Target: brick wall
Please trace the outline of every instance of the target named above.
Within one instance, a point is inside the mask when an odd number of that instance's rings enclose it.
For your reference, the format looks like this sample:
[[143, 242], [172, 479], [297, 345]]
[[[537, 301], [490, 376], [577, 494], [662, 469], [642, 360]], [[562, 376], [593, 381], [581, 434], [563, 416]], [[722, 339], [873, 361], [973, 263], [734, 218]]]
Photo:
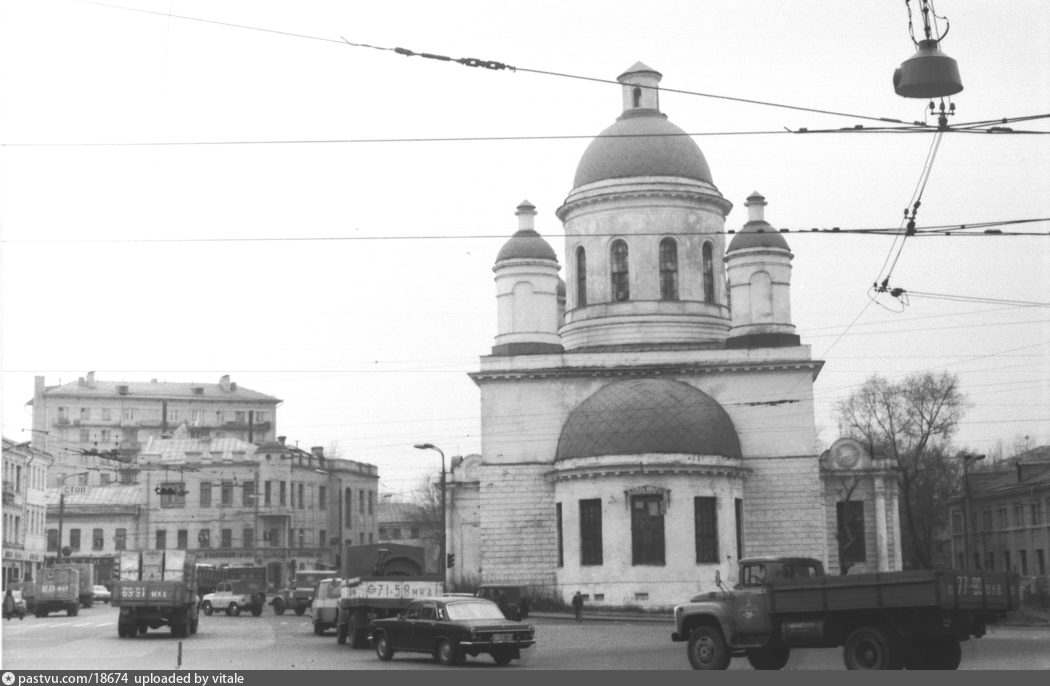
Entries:
[[553, 485], [543, 478], [550, 469], [550, 464], [515, 464], [511, 465], [488, 465], [479, 467], [481, 523], [481, 572], [484, 583], [552, 585], [557, 560], [556, 515], [553, 500]]
[[746, 458], [744, 463], [754, 471], [744, 486], [744, 556], [769, 555], [777, 556], [802, 555], [824, 560], [827, 539], [823, 488], [817, 456], [798, 457]]

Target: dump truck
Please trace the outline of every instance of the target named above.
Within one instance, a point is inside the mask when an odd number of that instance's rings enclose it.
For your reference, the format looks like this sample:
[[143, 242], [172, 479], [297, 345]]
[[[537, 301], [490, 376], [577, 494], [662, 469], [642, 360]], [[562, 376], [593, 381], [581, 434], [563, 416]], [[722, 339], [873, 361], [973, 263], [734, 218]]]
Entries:
[[424, 574], [424, 551], [422, 547], [393, 544], [371, 544], [346, 547], [343, 552], [340, 577], [322, 580], [312, 607], [314, 630], [318, 635], [328, 628], [335, 627], [337, 640], [340, 646], [349, 642], [351, 648], [368, 647], [369, 623], [372, 619], [396, 615], [415, 598], [439, 596], [443, 594], [444, 583], [442, 574]]
[[701, 594], [674, 608], [675, 629], [671, 641], [686, 642], [688, 658], [694, 669], [727, 669], [732, 657], [746, 657], [754, 669], [781, 669], [787, 664], [791, 649], [813, 647], [842, 647], [845, 666], [849, 669], [957, 669], [961, 661], [961, 641], [984, 636], [987, 626], [1019, 606], [1019, 577], [1016, 573], [969, 570], [938, 569], [827, 576], [820, 561], [809, 558], [762, 557], [741, 559], [737, 584], [729, 590], [715, 573], [719, 590]]
[[80, 574], [76, 568], [56, 566], [42, 569], [37, 580], [34, 584], [34, 611], [37, 617], [45, 617], [52, 612], [65, 611], [68, 616], [77, 616], [79, 612], [80, 602], [79, 592], [80, 586], [79, 578]]
[[192, 554], [182, 550], [143, 550], [139, 551], [122, 551], [120, 558], [119, 580], [114, 583], [111, 604], [119, 608], [118, 637], [130, 638], [167, 625], [173, 637], [182, 638], [197, 633], [199, 617], [195, 558]]
[[76, 569], [79, 573], [79, 591], [78, 593], [80, 605], [84, 608], [89, 608], [93, 606], [94, 600], [95, 569], [93, 564], [89, 563], [67, 563], [56, 564], [54, 568], [67, 568]]
[[338, 570], [297, 570], [288, 587], [279, 590], [277, 594], [270, 602], [276, 614], [281, 615], [288, 609], [293, 610], [296, 615], [303, 615], [311, 605], [317, 585], [321, 580], [338, 576]]

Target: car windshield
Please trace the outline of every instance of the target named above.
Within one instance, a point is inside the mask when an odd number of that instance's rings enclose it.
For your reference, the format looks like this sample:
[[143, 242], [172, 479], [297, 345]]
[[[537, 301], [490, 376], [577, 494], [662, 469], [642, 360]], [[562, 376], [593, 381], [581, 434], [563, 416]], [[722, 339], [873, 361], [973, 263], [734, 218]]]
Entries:
[[481, 619], [504, 619], [504, 615], [497, 605], [491, 602], [464, 602], [450, 603], [445, 607], [450, 620]]

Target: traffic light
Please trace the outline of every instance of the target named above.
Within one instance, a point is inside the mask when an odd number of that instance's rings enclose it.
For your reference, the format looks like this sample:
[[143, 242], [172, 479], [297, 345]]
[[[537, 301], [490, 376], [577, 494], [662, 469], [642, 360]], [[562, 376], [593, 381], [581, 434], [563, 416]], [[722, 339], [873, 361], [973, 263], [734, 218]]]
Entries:
[[455, 553], [448, 553], [447, 555], [446, 564], [447, 568], [452, 568], [455, 564]]

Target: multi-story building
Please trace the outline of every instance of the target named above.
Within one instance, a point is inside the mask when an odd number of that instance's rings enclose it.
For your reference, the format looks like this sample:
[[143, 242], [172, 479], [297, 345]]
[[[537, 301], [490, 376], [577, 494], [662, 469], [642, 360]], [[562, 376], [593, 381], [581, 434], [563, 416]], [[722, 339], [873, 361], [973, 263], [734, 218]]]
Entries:
[[1023, 588], [1027, 593], [1040, 594], [1046, 601], [1050, 582], [1050, 470], [1050, 446], [1044, 446], [1026, 452], [985, 470], [971, 472], [967, 475], [962, 494], [949, 503], [952, 559], [956, 567], [1013, 571], [1020, 574]]
[[232, 438], [252, 443], [271, 441], [276, 437], [276, 412], [280, 399], [242, 387], [225, 375], [217, 383], [163, 382], [154, 379], [148, 382], [108, 381], [96, 378], [94, 371], [76, 381], [47, 387], [43, 376], [36, 376], [33, 399], [29, 403], [33, 409], [33, 446], [55, 456], [55, 473], [60, 476], [83, 469], [98, 473], [89, 477], [90, 483], [103, 485], [115, 460], [135, 461], [142, 447], [151, 439], [158, 439], [181, 425], [186, 427], [190, 437], [215, 439]]
[[2, 442], [3, 512], [3, 589], [7, 588], [9, 583], [34, 579], [44, 561], [46, 540], [45, 535], [46, 511], [44, 493], [48, 471], [52, 461], [51, 456], [24, 443], [18, 443], [3, 437]]
[[[122, 484], [76, 489], [62, 498], [57, 488], [49, 492], [49, 550], [53, 554], [69, 546], [72, 558], [91, 557], [101, 569], [122, 549], [181, 549], [194, 551], [200, 563], [266, 565], [270, 583], [281, 585], [291, 564], [299, 568], [338, 565], [341, 545], [375, 543], [377, 534], [377, 507], [378, 471], [374, 465], [348, 460], [327, 458], [319, 446], [308, 452], [287, 444], [284, 437], [258, 445], [234, 438], [189, 438], [187, 427], [180, 427], [169, 437], [148, 439], [140, 448], [136, 464], [120, 465]], [[56, 526], [60, 504], [64, 509], [61, 541]]]

